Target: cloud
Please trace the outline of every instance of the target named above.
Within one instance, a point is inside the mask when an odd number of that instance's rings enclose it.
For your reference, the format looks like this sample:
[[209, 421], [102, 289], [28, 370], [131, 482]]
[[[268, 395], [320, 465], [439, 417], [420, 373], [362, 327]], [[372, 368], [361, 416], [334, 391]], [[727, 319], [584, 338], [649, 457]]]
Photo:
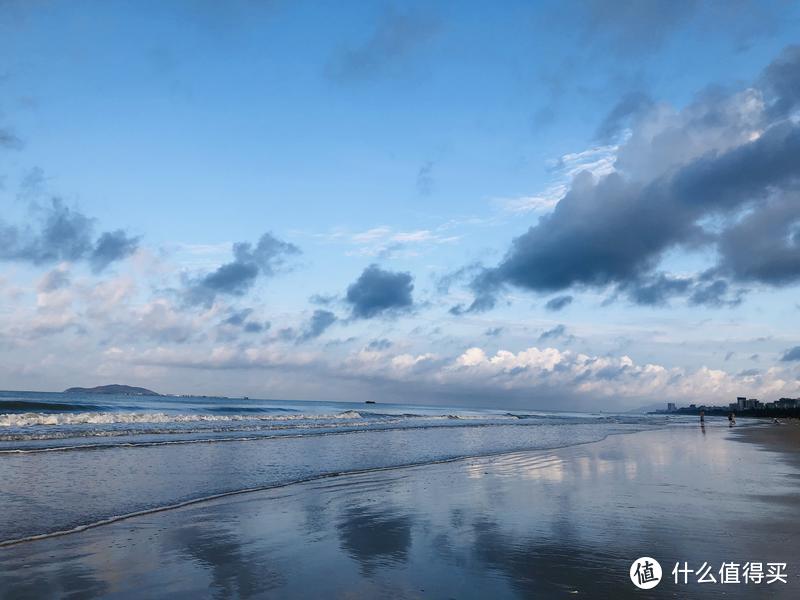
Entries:
[[677, 2], [670, 0], [650, 0], [646, 2], [623, 0], [612, 2], [601, 0], [584, 0], [581, 4], [579, 16], [583, 21], [585, 39], [595, 42], [602, 42], [604, 46], [621, 55], [648, 53], [658, 50], [672, 34], [676, 30], [688, 23], [701, 5], [700, 0], [684, 0]]
[[80, 212], [67, 206], [57, 197], [44, 206], [31, 205], [31, 210], [38, 218], [36, 223], [22, 228], [0, 222], [0, 260], [26, 262], [36, 265], [60, 262], [87, 262], [95, 272], [100, 272], [114, 262], [119, 261], [133, 254], [138, 247], [139, 238], [129, 236], [122, 230], [102, 233], [98, 239], [94, 239], [94, 220]]
[[[782, 285], [800, 281], [800, 203], [795, 188], [800, 178], [800, 122], [775, 118], [798, 104], [796, 86], [787, 84], [770, 92], [752, 88], [725, 94], [713, 90], [701, 94], [695, 102], [676, 114], [658, 104], [636, 119], [633, 133], [619, 149], [613, 171], [601, 177], [585, 172], [576, 173], [565, 196], [529, 230], [515, 239], [499, 265], [478, 272], [469, 285], [476, 296], [468, 312], [493, 308], [497, 295], [509, 286], [546, 294], [571, 289], [617, 287], [642, 304], [659, 304], [667, 297], [686, 293], [690, 303], [722, 306], [738, 303], [742, 292], [730, 289], [730, 281]], [[705, 273], [684, 278], [655, 273], [666, 252], [678, 248], [689, 251], [708, 247], [718, 250], [718, 262]], [[775, 64], [800, 63], [791, 49], [765, 70], [764, 81]]]
[[298, 343], [305, 342], [318, 337], [337, 321], [336, 315], [330, 311], [324, 310], [315, 310], [312, 316], [297, 339]]
[[13, 131], [7, 128], [0, 127], [0, 148], [3, 148], [13, 150], [18, 150], [22, 148], [23, 144], [21, 139], [13, 133]]
[[556, 339], [564, 337], [566, 334], [566, 328], [562, 323], [552, 328], [543, 332], [539, 337], [539, 341], [544, 341]]
[[271, 325], [268, 321], [263, 321], [254, 320], [250, 318], [254, 311], [251, 307], [232, 311], [229, 316], [222, 321], [222, 326], [228, 326], [239, 329], [246, 333], [259, 333], [268, 330]]
[[786, 350], [782, 357], [781, 356], [781, 361], [786, 362], [796, 361], [800, 361], [800, 346], [796, 346], [787, 350]]
[[440, 29], [438, 21], [430, 17], [410, 12], [401, 12], [388, 8], [381, 16], [370, 36], [359, 45], [347, 48], [340, 52], [328, 66], [327, 72], [330, 77], [339, 82], [349, 83], [367, 80], [384, 74], [396, 68], [408, 57], [434, 37]]
[[47, 293], [68, 287], [70, 283], [70, 273], [64, 268], [58, 268], [50, 271], [43, 276], [37, 288], [41, 292]]
[[366, 350], [378, 352], [387, 350], [393, 346], [392, 342], [386, 338], [377, 339], [372, 340], [367, 344]]
[[557, 296], [551, 299], [546, 303], [545, 308], [551, 311], [559, 311], [565, 308], [573, 302], [573, 296], [569, 295], [560, 295], [562, 296]]
[[373, 264], [364, 270], [357, 280], [348, 287], [345, 300], [351, 305], [353, 318], [369, 319], [379, 316], [396, 314], [401, 311], [406, 311], [411, 309], [413, 305], [412, 293], [414, 288], [413, 279], [410, 273], [384, 270]]
[[420, 168], [417, 174], [416, 183], [416, 187], [419, 194], [423, 196], [428, 196], [433, 192], [434, 186], [433, 169], [435, 164], [431, 161], [426, 161]]
[[494, 337], [498, 336], [503, 332], [504, 328], [500, 327], [495, 327], [493, 328], [488, 328], [488, 329], [484, 331], [484, 335], [490, 337]]
[[608, 114], [598, 128], [595, 137], [601, 141], [607, 143], [614, 139], [632, 120], [644, 114], [651, 110], [654, 104], [651, 98], [646, 94], [642, 92], [630, 92], [621, 98]]
[[138, 247], [139, 241], [139, 237], [130, 237], [123, 230], [119, 229], [112, 232], [104, 232], [99, 238], [88, 259], [94, 272], [99, 272], [103, 270], [112, 263], [123, 259], [133, 254]]
[[336, 300], [336, 296], [334, 295], [313, 294], [313, 295], [309, 297], [309, 302], [316, 305], [327, 306], [331, 304]]
[[184, 301], [190, 305], [212, 306], [218, 295], [242, 296], [249, 292], [259, 276], [267, 278], [274, 276], [279, 269], [283, 267], [289, 257], [300, 254], [300, 249], [293, 244], [279, 240], [270, 233], [264, 233], [255, 246], [248, 242], [236, 243], [233, 247], [234, 260], [224, 264], [206, 275], [189, 279], [183, 292]]

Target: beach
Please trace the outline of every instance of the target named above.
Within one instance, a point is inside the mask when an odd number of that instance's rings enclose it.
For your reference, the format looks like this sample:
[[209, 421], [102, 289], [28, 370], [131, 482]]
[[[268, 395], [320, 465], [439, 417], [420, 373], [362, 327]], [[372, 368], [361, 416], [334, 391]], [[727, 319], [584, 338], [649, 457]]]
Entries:
[[[800, 466], [797, 442], [800, 427], [793, 423], [780, 426], [670, 428], [607, 436], [604, 440], [560, 448], [519, 452], [426, 465], [323, 477], [307, 482], [226, 497], [127, 519], [75, 533], [0, 548], [0, 593], [5, 598], [106, 597], [443, 598], [538, 598], [561, 597], [610, 598], [799, 597], [800, 581], [797, 546], [800, 527], [795, 513], [800, 499]], [[705, 562], [717, 570], [725, 563], [785, 562], [787, 582], [723, 584], [673, 583], [673, 564], [685, 562], [695, 570]], [[630, 564], [642, 555], [657, 558], [663, 569], [663, 581], [653, 590], [638, 590], [629, 579]]]

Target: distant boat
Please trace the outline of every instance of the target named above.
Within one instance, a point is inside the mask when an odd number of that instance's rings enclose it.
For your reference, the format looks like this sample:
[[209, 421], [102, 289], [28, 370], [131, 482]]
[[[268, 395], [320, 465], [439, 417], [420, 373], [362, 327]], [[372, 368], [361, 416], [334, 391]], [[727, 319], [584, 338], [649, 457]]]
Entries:
[[365, 400], [365, 404], [375, 404], [376, 402], [371, 400], [367, 400], [366, 402]]

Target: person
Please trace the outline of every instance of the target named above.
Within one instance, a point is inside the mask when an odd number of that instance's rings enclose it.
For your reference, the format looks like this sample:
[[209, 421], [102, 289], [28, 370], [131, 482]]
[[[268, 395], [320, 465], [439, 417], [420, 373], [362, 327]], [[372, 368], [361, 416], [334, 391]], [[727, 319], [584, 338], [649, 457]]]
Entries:
[[702, 409], [700, 412], [700, 421], [702, 427], [704, 424], [704, 412]]
[[735, 425], [735, 414], [734, 412], [730, 412], [728, 417], [729, 421], [729, 426], [731, 426]]

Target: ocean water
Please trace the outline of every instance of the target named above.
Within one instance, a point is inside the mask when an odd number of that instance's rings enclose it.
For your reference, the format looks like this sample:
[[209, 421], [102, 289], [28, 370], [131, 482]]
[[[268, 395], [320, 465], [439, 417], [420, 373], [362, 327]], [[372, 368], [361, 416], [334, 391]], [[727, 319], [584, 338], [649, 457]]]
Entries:
[[[610, 435], [656, 428], [696, 426], [696, 418], [659, 415], [568, 413], [387, 404], [279, 401], [232, 398], [101, 395], [0, 391], [0, 544], [77, 530], [131, 515], [166, 509], [215, 497], [274, 487], [347, 473], [439, 462], [525, 450], [554, 448], [601, 440]], [[721, 419], [709, 418], [708, 427], [726, 426]]]

